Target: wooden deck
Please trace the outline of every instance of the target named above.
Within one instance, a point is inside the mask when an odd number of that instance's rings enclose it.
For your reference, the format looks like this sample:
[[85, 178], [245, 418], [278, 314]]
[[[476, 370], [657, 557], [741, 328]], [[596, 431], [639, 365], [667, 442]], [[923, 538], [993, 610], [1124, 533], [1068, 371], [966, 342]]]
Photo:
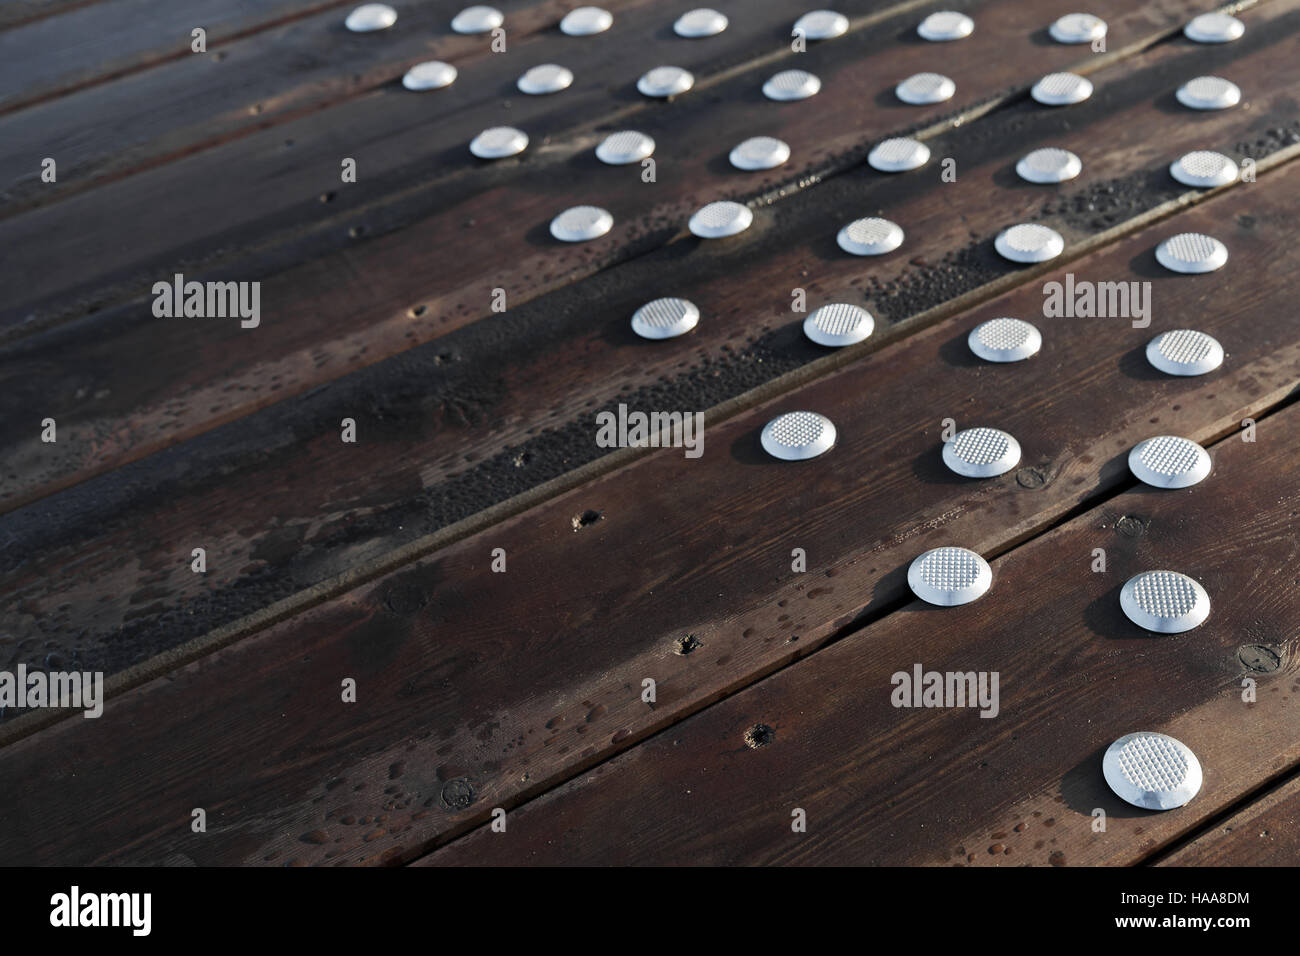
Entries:
[[[0, 864], [487, 865], [501, 864], [1292, 865], [1300, 861], [1300, 240], [1300, 0], [1231, 4], [1247, 30], [1230, 44], [1194, 44], [1181, 30], [1208, 0], [1091, 1], [1109, 27], [1104, 50], [1053, 42], [1046, 28], [1078, 5], [1050, 0], [844, 0], [849, 32], [793, 53], [789, 27], [812, 4], [729, 3], [724, 33], [687, 41], [670, 28], [693, 1], [605, 0], [614, 28], [580, 39], [555, 26], [577, 0], [505, 0], [507, 52], [448, 28], [461, 2], [395, 2], [397, 25], [376, 34], [349, 34], [338, 0], [25, 0], [0, 7], [0, 671], [102, 672], [108, 697], [97, 720], [63, 707], [2, 709], [0, 779], [26, 781], [5, 796]], [[1205, 770], [1200, 793], [1182, 809], [1149, 813], [1123, 803], [1102, 779], [1102, 752], [1131, 731], [1160, 731], [1189, 744]], [[1209, 621], [1182, 635], [1148, 635], [1121, 613], [1119, 589], [1132, 575], [1160, 567], [1189, 573], [1212, 595]], [[945, 544], [974, 549], [993, 565], [994, 587], [974, 604], [938, 609], [914, 599], [905, 575], [915, 556]], [[999, 711], [893, 707], [891, 675], [914, 667], [1000, 675]], [[595, 413], [618, 408], [704, 413], [703, 450], [599, 447]], [[260, 282], [261, 319], [156, 316], [154, 283], [185, 280]], [[1023, 447], [1019, 466], [995, 479], [959, 479], [940, 459], [945, 421], [1005, 428]], [[1182, 491], [1141, 485], [1126, 464], [1135, 443], [1161, 433], [1199, 441], [1214, 459], [1210, 477]], [[1151, 319], [1046, 316], [1045, 284], [1072, 280], [1148, 284]], [[758, 446], [763, 424], [795, 408], [828, 415], [839, 435], [831, 452], [803, 463], [776, 462]], [[1166, 376], [1143, 357], [1153, 335], [1193, 327], [1222, 341], [1228, 359], [1208, 376]], [[847, 301], [871, 310], [875, 334], [838, 351], [811, 344], [791, 303], [800, 289], [808, 307]], [[966, 348], [971, 328], [995, 316], [1021, 316], [1043, 330], [1043, 351], [1024, 363], [988, 364]], [[1182, 231], [1215, 235], [1231, 253], [1220, 271], [1180, 276], [1156, 263], [1155, 245]], [[688, 337], [649, 342], [630, 331], [631, 312], [661, 295], [691, 299], [703, 317]], [[1064, 237], [1063, 255], [1028, 267], [1000, 258], [992, 239], [1014, 222], [1042, 222]], [[1247, 181], [1197, 191], [1168, 175], [1172, 160], [1208, 148], [1243, 162]], [[907, 235], [897, 252], [860, 259], [836, 247], [839, 226], [864, 215], [896, 221]], [[685, 228], [692, 211], [719, 198], [748, 203], [755, 222], [738, 237], [701, 241]], [[593, 147], [618, 128], [653, 136], [656, 177], [598, 162]], [[1076, 152], [1084, 172], [1061, 185], [1030, 185], [1014, 173], [1020, 156], [1047, 145]], [[864, 162], [872, 145], [897, 134], [923, 139], [933, 156], [922, 170], [886, 176]], [[591, 243], [558, 243], [547, 223], [575, 204], [608, 208], [616, 225]], [[1192, 111], [1173, 92], [1201, 74], [1234, 79], [1244, 96], [1234, 109]], [[1045, 73], [1086, 74], [1096, 92], [1073, 107], [1042, 107], [1027, 92]], [[727, 152], [755, 134], [788, 142], [791, 160], [767, 172], [736, 171]], [[921, 70], [950, 75], [958, 93], [935, 106], [902, 105], [893, 84]], [[520, 156], [485, 163], [466, 148], [480, 129], [505, 123], [532, 138]], [[663, 62], [692, 70], [695, 88], [666, 102], [639, 95], [635, 78]], [[793, 67], [821, 77], [816, 97], [777, 104], [759, 92], [768, 75]], [[925, 15], [948, 8], [974, 18], [973, 36], [942, 45], [915, 36]], [[571, 68], [574, 86], [550, 97], [519, 94], [514, 79], [547, 61]], [[402, 88], [403, 72], [429, 58], [458, 67], [454, 85], [424, 94]]]

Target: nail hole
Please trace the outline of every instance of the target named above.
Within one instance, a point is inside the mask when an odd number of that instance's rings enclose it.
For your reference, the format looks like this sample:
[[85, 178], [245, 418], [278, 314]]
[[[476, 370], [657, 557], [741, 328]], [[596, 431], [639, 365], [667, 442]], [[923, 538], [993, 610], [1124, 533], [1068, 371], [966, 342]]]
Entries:
[[678, 638], [674, 642], [673, 652], [681, 656], [687, 655], [699, 648], [703, 646], [694, 634], [688, 634]]
[[747, 746], [752, 749], [757, 749], [765, 746], [772, 742], [775, 732], [770, 726], [761, 723], [755, 725], [745, 732], [744, 739]]
[[589, 509], [581, 514], [572, 518], [572, 525], [575, 532], [596, 522], [603, 519], [604, 513]]

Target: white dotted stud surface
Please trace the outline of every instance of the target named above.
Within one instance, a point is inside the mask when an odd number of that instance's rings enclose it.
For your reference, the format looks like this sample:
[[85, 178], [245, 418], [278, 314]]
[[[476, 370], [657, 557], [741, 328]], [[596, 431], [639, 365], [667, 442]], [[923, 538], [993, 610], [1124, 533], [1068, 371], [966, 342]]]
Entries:
[[874, 319], [868, 311], [858, 306], [846, 303], [833, 303], [818, 308], [808, 315], [803, 322], [803, 331], [810, 340], [819, 345], [830, 347], [841, 347], [857, 343], [868, 338], [874, 330]]
[[1128, 458], [1129, 467], [1134, 476], [1146, 484], [1154, 487], [1175, 489], [1189, 487], [1202, 481], [1210, 472], [1212, 463], [1210, 457], [1204, 448], [1194, 441], [1176, 436], [1159, 436], [1139, 442], [1131, 451]]
[[1017, 318], [999, 317], [987, 321], [974, 328], [968, 336], [968, 344], [972, 352], [978, 357], [989, 361], [1002, 363], [1019, 361], [1037, 354], [1042, 344], [1041, 334], [1033, 324]]
[[708, 204], [692, 215], [689, 222], [690, 232], [699, 238], [721, 238], [735, 235], [745, 230], [751, 225], [753, 218], [752, 210], [744, 204], [728, 201], [720, 201]]
[[403, 75], [402, 84], [406, 89], [414, 91], [425, 91], [443, 88], [454, 82], [459, 72], [453, 65], [440, 61], [425, 61], [412, 67]]
[[791, 461], [808, 459], [822, 454], [834, 445], [837, 435], [835, 427], [828, 418], [817, 413], [805, 411], [796, 411], [783, 414], [772, 420], [763, 428], [759, 441], [766, 452], [776, 458]]
[[762, 90], [767, 98], [776, 101], [790, 101], [806, 99], [818, 93], [821, 88], [821, 81], [817, 76], [802, 70], [785, 70], [775, 74], [764, 83]]
[[577, 206], [566, 210], [555, 217], [550, 224], [550, 231], [553, 237], [563, 242], [578, 242], [590, 240], [607, 234], [613, 224], [613, 217], [606, 210], [592, 206]]
[[949, 78], [941, 74], [929, 72], [915, 74], [901, 81], [895, 88], [895, 93], [900, 100], [911, 105], [927, 105], [946, 101], [954, 95], [956, 90], [955, 83]]
[[1078, 156], [1070, 151], [1058, 148], [1040, 148], [1025, 155], [1016, 165], [1016, 171], [1021, 178], [1029, 182], [1040, 184], [1051, 184], [1063, 182], [1077, 177], [1082, 170], [1082, 163]]
[[1241, 92], [1237, 85], [1226, 79], [1215, 76], [1203, 76], [1192, 79], [1177, 89], [1176, 97], [1180, 103], [1190, 108], [1200, 110], [1216, 110], [1229, 108], [1238, 104], [1241, 99]]
[[1229, 184], [1236, 180], [1238, 173], [1237, 164], [1229, 157], [1215, 151], [1193, 151], [1184, 155], [1170, 165], [1170, 174], [1177, 182], [1197, 188], [1209, 188]]
[[718, 35], [728, 27], [728, 18], [718, 11], [708, 8], [698, 8], [682, 14], [675, 22], [673, 29], [678, 36], [689, 38], [700, 38]]
[[1087, 13], [1070, 13], [1059, 18], [1048, 29], [1051, 37], [1058, 42], [1068, 44], [1090, 43], [1105, 36], [1107, 32], [1107, 23], [1097, 16]]
[[695, 328], [698, 323], [700, 315], [698, 308], [686, 299], [667, 297], [654, 300], [638, 308], [632, 317], [631, 324], [634, 332], [643, 338], [650, 339], [664, 339], [679, 336]]
[[1060, 254], [1064, 248], [1063, 238], [1051, 228], [1037, 224], [1030, 223], [1011, 226], [998, 235], [995, 241], [995, 250], [1009, 260], [1019, 263], [1035, 263], [1050, 260]]
[[694, 85], [694, 77], [688, 70], [674, 66], [660, 66], [650, 70], [640, 77], [637, 83], [637, 88], [643, 95], [654, 98], [668, 98], [688, 91]]
[[1140, 732], [1119, 737], [1105, 752], [1102, 763], [1104, 779], [1115, 794], [1131, 805], [1150, 810], [1170, 810], [1186, 805], [1201, 789], [1204, 773], [1196, 756], [1185, 744], [1170, 736], [1149, 732]]
[[923, 553], [910, 564], [907, 575], [909, 587], [918, 598], [931, 604], [941, 606], [954, 606], [966, 604], [976, 600], [988, 591], [992, 581], [991, 568], [979, 554], [961, 547], [940, 547]]
[[930, 148], [921, 141], [909, 138], [892, 138], [879, 142], [870, 152], [867, 159], [872, 168], [882, 172], [898, 172], [914, 170], [926, 164], [931, 156]]
[[835, 11], [827, 10], [816, 10], [805, 14], [796, 21], [791, 33], [801, 35], [809, 40], [825, 40], [843, 35], [848, 30], [848, 21], [845, 16]]
[[596, 148], [596, 156], [600, 161], [610, 165], [624, 165], [637, 162], [653, 154], [655, 147], [655, 141], [646, 134], [637, 131], [627, 130], [609, 134]]
[[883, 218], [867, 217], [850, 222], [840, 230], [837, 236], [837, 243], [844, 251], [854, 255], [864, 256], [885, 254], [898, 248], [904, 239], [903, 230], [896, 224]]
[[1153, 367], [1167, 374], [1182, 376], [1192, 376], [1205, 374], [1216, 369], [1223, 364], [1225, 353], [1219, 342], [1207, 333], [1188, 329], [1178, 329], [1159, 334], [1149, 342], [1146, 351], [1147, 359]]
[[1191, 40], [1201, 43], [1224, 43], [1234, 41], [1244, 35], [1245, 27], [1242, 21], [1230, 15], [1221, 13], [1206, 13], [1196, 17], [1184, 27], [1184, 34]]
[[1174, 571], [1157, 570], [1142, 573], [1130, 578], [1121, 589], [1120, 600], [1122, 610], [1132, 622], [1147, 631], [1169, 634], [1185, 632], [1203, 623], [1210, 614], [1210, 599], [1204, 588], [1191, 577]]
[[752, 171], [772, 169], [785, 163], [791, 157], [790, 148], [785, 142], [772, 137], [760, 136], [745, 140], [732, 149], [729, 155], [729, 159], [732, 165], [741, 170]]
[[1180, 233], [1165, 240], [1156, 247], [1155, 255], [1158, 262], [1171, 271], [1187, 274], [1196, 274], [1214, 271], [1222, 267], [1228, 261], [1228, 250], [1217, 238], [1198, 233]]
[[918, 25], [917, 32], [923, 39], [933, 42], [945, 42], [957, 40], [970, 36], [974, 29], [974, 21], [967, 15], [954, 11], [939, 11], [929, 15]]
[[397, 19], [397, 13], [392, 7], [384, 4], [373, 3], [362, 5], [354, 9], [345, 20], [345, 26], [349, 31], [358, 33], [380, 31], [393, 26]]
[[542, 64], [528, 69], [517, 81], [517, 88], [522, 92], [529, 95], [544, 95], [558, 92], [570, 87], [574, 78], [572, 72], [565, 67], [555, 64]]
[[942, 459], [950, 470], [965, 477], [978, 478], [992, 477], [1006, 473], [1020, 463], [1021, 449], [1016, 439], [1006, 432], [995, 428], [978, 427], [958, 432], [951, 440], [944, 443], [942, 450]]
[[487, 33], [501, 26], [505, 20], [503, 14], [495, 8], [483, 5], [473, 5], [462, 10], [451, 20], [451, 27], [454, 32], [469, 35]]
[[529, 140], [528, 136], [517, 128], [503, 126], [486, 129], [472, 140], [469, 148], [474, 156], [484, 159], [497, 159], [515, 155], [521, 152], [527, 147]]
[[1060, 72], [1044, 75], [1031, 89], [1031, 97], [1042, 105], [1056, 106], [1071, 105], [1087, 100], [1093, 92], [1093, 84], [1085, 77], [1070, 72]]
[[603, 8], [592, 6], [582, 6], [569, 11], [562, 19], [560, 23], [560, 30], [569, 36], [586, 36], [598, 34], [607, 31], [613, 25], [613, 17], [611, 13]]

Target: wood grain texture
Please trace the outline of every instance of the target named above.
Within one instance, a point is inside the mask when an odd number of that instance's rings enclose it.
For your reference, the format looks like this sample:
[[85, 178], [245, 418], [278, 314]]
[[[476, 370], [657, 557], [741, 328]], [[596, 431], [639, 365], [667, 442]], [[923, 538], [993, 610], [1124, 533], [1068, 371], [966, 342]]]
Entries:
[[[392, 862], [409, 858], [485, 819], [489, 811], [535, 795], [813, 650], [835, 634], [903, 603], [905, 564], [928, 547], [954, 542], [994, 555], [1128, 480], [1123, 458], [1133, 443], [1162, 431], [1204, 440], [1285, 399], [1300, 381], [1300, 331], [1287, 311], [1296, 250], [1288, 241], [1300, 192], [1300, 164], [1290, 164], [1070, 266], [1079, 275], [1150, 281], [1158, 310], [1150, 329], [1133, 329], [1125, 319], [1044, 321], [1045, 351], [1024, 365], [997, 367], [974, 362], [963, 343], [971, 326], [992, 315], [1032, 315], [1042, 308], [1041, 276], [973, 313], [959, 315], [780, 399], [708, 429], [705, 456], [694, 461], [669, 448], [108, 702], [101, 720], [68, 719], [0, 751], [3, 774], [34, 782], [15, 800], [12, 831], [0, 836], [0, 859], [48, 862], [127, 862], [186, 857], [197, 862]], [[1025, 448], [1020, 471], [974, 485], [954, 478], [939, 462], [939, 430], [944, 417], [1007, 428]], [[1219, 374], [1187, 380], [1156, 375], [1140, 356], [1150, 336], [1191, 316], [1224, 343], [1231, 357]], [[828, 414], [841, 432], [834, 452], [799, 466], [776, 463], [757, 450], [757, 431], [773, 414], [802, 406]], [[1150, 258], [1157, 240], [1184, 230], [1214, 231], [1233, 251], [1227, 273], [1199, 276], [1161, 275]], [[1218, 560], [1241, 561], [1240, 549], [1255, 546], [1277, 558], [1293, 537], [1279, 523], [1223, 510], [1207, 526], [1219, 537], [1226, 521], [1246, 523]], [[1117, 550], [1105, 590], [1116, 588], [1135, 553], [1098, 531]], [[1131, 547], [1196, 543], [1174, 519], [1171, 538], [1150, 534]], [[1270, 604], [1257, 640], [1286, 641]], [[1221, 595], [1226, 572], [1206, 554], [1206, 587]], [[191, 807], [208, 808], [209, 833], [188, 832]], [[789, 573], [793, 547], [808, 550], [808, 574]], [[358, 681], [358, 704], [339, 704], [340, 681]], [[1198, 686], [1212, 671], [1179, 671], [1182, 689]], [[658, 682], [653, 709], [638, 696], [647, 676]], [[497, 547], [508, 555], [507, 573], [489, 571]], [[1103, 581], [1071, 582], [1070, 602]], [[1249, 268], [1250, 283], [1232, 282], [1236, 262]], [[1043, 624], [1048, 634], [1078, 618], [1072, 615]], [[1271, 578], [1263, 566], [1252, 566], [1254, 587]], [[1057, 552], [1038, 569], [1067, 563]]]
[[[1157, 866], [1202, 866], [1293, 867], [1300, 859], [1300, 778], [1292, 777], [1280, 786], [1254, 800], [1175, 851], [1159, 859]], [[1290, 694], [1300, 693], [1300, 684], [1292, 664], [1278, 683], [1290, 682]]]
[[[428, 864], [559, 863], [641, 864], [1108, 865], [1137, 863], [1159, 846], [1203, 823], [1300, 757], [1300, 696], [1294, 660], [1300, 605], [1295, 596], [1300, 479], [1293, 443], [1300, 407], [1261, 421], [1262, 438], [1251, 445], [1232, 434], [1212, 450], [1215, 472], [1200, 485], [1177, 493], [1139, 486], [993, 562], [994, 586], [973, 605], [942, 609], [916, 602], [810, 658], [667, 731], [509, 816], [505, 835], [481, 829], [421, 862]], [[1137, 730], [1165, 731], [1188, 744], [1204, 766], [1205, 784], [1186, 808], [1160, 813], [1135, 809], [1112, 795], [1101, 774], [1101, 754], [1114, 739]], [[1179, 637], [1150, 635], [1123, 617], [1117, 595], [1127, 577], [1152, 568], [1176, 568], [1204, 583], [1214, 606], [1207, 623]], [[910, 672], [917, 662], [927, 670], [999, 673], [1000, 709], [991, 720], [968, 708], [898, 709], [891, 701], [893, 673]], [[1243, 642], [1265, 642], [1286, 658], [1285, 668], [1267, 675], [1248, 670], [1238, 654]], [[1247, 675], [1258, 680], [1258, 702], [1243, 704], [1241, 682]], [[1095, 547], [1106, 550], [1107, 573], [1092, 573]], [[807, 813], [807, 832], [791, 831], [795, 807]], [[1093, 831], [1096, 809], [1105, 813], [1105, 831]]]
[[[14, 617], [9, 641], [31, 655], [92, 656], [112, 672], [400, 548], [487, 506], [545, 482], [603, 454], [590, 440], [593, 410], [625, 402], [639, 408], [707, 408], [826, 353], [806, 342], [788, 305], [791, 286], [806, 286], [810, 308], [834, 300], [862, 302], [876, 314], [881, 330], [989, 283], [1015, 281], [1016, 273], [989, 250], [991, 236], [1010, 220], [1044, 218], [1074, 242], [1184, 194], [1164, 173], [1169, 157], [1204, 144], [1238, 143], [1252, 155], [1278, 145], [1266, 131], [1290, 118], [1289, 80], [1300, 68], [1295, 48], [1276, 43], [1241, 49], [1234, 60], [1205, 64], [1198, 49], [1165, 46], [1096, 74], [1097, 102], [1070, 114], [1025, 106], [1000, 112], [931, 142], [936, 155], [957, 159], [959, 184], [938, 183], [937, 174], [889, 179], [868, 170], [835, 179], [798, 198], [751, 243], [660, 254], [498, 318], [395, 361], [383, 362], [337, 387], [265, 412], [0, 519], [12, 558], [0, 574], [5, 609]], [[1186, 124], [1151, 95], [1172, 77], [1213, 69], [1239, 76], [1271, 76], [1276, 93], [1253, 92], [1249, 110], [1223, 111]], [[878, 211], [907, 226], [908, 244], [864, 273], [861, 261], [827, 250], [832, 232], [853, 207]], [[698, 303], [707, 318], [687, 340], [645, 344], [626, 330], [627, 316], [640, 303], [663, 293], [663, 275], [674, 275], [673, 291]], [[1073, 148], [1085, 159], [1083, 182], [1058, 189], [1017, 186], [1010, 168], [1022, 153], [1041, 144]], [[209, 549], [210, 572], [194, 576], [185, 558], [196, 545]], [[362, 447], [339, 443], [339, 421], [357, 418]], [[378, 447], [388, 463], [377, 473], [370, 449]]]

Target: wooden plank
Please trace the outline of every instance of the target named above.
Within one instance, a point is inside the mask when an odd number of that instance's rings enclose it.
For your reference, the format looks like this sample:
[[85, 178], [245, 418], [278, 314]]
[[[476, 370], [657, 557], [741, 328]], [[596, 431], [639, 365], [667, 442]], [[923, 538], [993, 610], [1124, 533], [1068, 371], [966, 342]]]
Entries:
[[[687, 261], [669, 251], [628, 266], [631, 275], [541, 300], [406, 358], [379, 364], [344, 385], [266, 412], [0, 519], [0, 536], [24, 562], [0, 569], [0, 591], [14, 620], [9, 640], [38, 648], [55, 634], [78, 634], [76, 646], [107, 657], [111, 671], [140, 662], [147, 654], [188, 640], [410, 544], [498, 502], [565, 474], [605, 453], [589, 441], [592, 411], [626, 402], [632, 407], [710, 407], [825, 354], [802, 339], [798, 316], [785, 313], [794, 281], [808, 286], [810, 307], [844, 297], [867, 304], [880, 319], [882, 339], [893, 325], [991, 281], [1014, 281], [1015, 272], [988, 251], [988, 240], [1003, 222], [1041, 215], [1044, 202], [1066, 210], [1047, 219], [1073, 240], [1183, 195], [1162, 169], [1182, 149], [1239, 142], [1254, 154], [1258, 132], [1290, 121], [1289, 77], [1300, 80], [1300, 57], [1282, 43], [1246, 52], [1223, 73], [1271, 77], [1278, 94], [1252, 96], [1251, 109], [1210, 114], [1205, 122], [1175, 125], [1150, 96], [1164, 78], [1195, 73], [1194, 53], [1166, 46], [1097, 74], [1098, 104], [1082, 112], [1009, 109], [931, 143], [936, 155], [956, 158], [961, 186], [922, 176], [887, 181], [870, 171], [840, 177], [799, 198], [754, 245], [693, 250]], [[857, 202], [908, 225], [909, 242], [903, 253], [872, 265], [873, 283], [863, 286], [859, 260], [824, 256], [828, 227]], [[626, 331], [626, 316], [641, 302], [660, 294], [669, 269], [676, 291], [699, 303], [707, 319], [687, 341], [648, 348]], [[1029, 190], [1006, 183], [1008, 168], [1022, 152], [1042, 144], [1073, 148], [1087, 164], [1082, 188]], [[371, 456], [338, 441], [338, 422], [356, 417], [362, 443], [402, 450], [377, 474]], [[212, 557], [207, 575], [193, 575], [183, 557], [201, 543]], [[944, 256], [956, 247], [962, 271], [948, 271]], [[603, 304], [598, 322], [586, 311], [594, 300]], [[1102, 212], [1076, 214], [1100, 202]]]
[[[1253, 800], [1226, 819], [1168, 855], [1162, 856], [1155, 865], [1164, 867], [1179, 866], [1294, 866], [1300, 858], [1300, 777], [1293, 776], [1280, 786]], [[1268, 692], [1278, 693], [1288, 679], [1292, 682], [1288, 692], [1292, 695], [1300, 691], [1300, 683], [1296, 682], [1294, 663], [1288, 659], [1286, 673], [1280, 675]]]
[[7, 29], [47, 17], [63, 13], [77, 7], [99, 2], [99, 0], [9, 0], [0, 6], [0, 29]]
[[108, 0], [98, 3], [74, 6], [59, 15], [32, 20], [0, 33], [0, 113], [5, 113], [88, 86], [122, 77], [157, 64], [191, 55], [192, 29], [202, 26], [207, 32], [208, 49], [250, 34], [324, 10], [345, 7], [353, 0], [173, 0], [162, 4], [148, 0]]
[[[561, 789], [510, 813], [505, 836], [483, 828], [421, 862], [428, 864], [626, 864], [1115, 865], [1139, 862], [1156, 848], [1202, 824], [1300, 757], [1300, 696], [1293, 667], [1267, 675], [1247, 669], [1238, 650], [1244, 642], [1267, 643], [1290, 658], [1299, 647], [1300, 605], [1294, 593], [1295, 516], [1300, 505], [1300, 471], [1294, 467], [1294, 432], [1300, 425], [1300, 406], [1261, 421], [1256, 444], [1231, 435], [1212, 450], [1216, 470], [1202, 485], [1178, 493], [1139, 486], [994, 562], [994, 586], [979, 602], [959, 608], [936, 609], [918, 602], [640, 745]], [[1189, 744], [1204, 768], [1204, 785], [1187, 807], [1162, 813], [1134, 809], [1111, 793], [1101, 774], [1101, 755], [1114, 739], [1139, 729], [1166, 732]], [[1152, 568], [1178, 568], [1204, 583], [1214, 606], [1207, 624], [1181, 636], [1150, 636], [1124, 618], [1117, 595], [1127, 577]], [[911, 672], [918, 662], [928, 671], [999, 673], [999, 709], [991, 720], [968, 708], [897, 708], [891, 700], [895, 672]], [[1258, 681], [1258, 702], [1242, 703], [1242, 679]], [[1095, 547], [1106, 552], [1107, 573], [1091, 573]], [[792, 832], [793, 809], [806, 811], [807, 832]], [[1225, 495], [1240, 506], [1221, 507]]]
[[[1286, 309], [1300, 249], [1287, 241], [1300, 201], [1300, 164], [1292, 163], [1068, 266], [1078, 277], [1152, 282], [1152, 327], [1135, 330], [1126, 319], [1042, 321], [1047, 342], [1039, 358], [1022, 366], [995, 367], [966, 358], [963, 339], [975, 322], [992, 315], [1033, 315], [1043, 307], [1042, 274], [974, 313], [957, 316], [762, 407], [709, 427], [702, 460], [667, 448], [264, 631], [108, 701], [105, 720], [68, 719], [0, 750], [0, 773], [30, 782], [9, 814], [16, 825], [0, 837], [0, 859], [99, 863], [189, 858], [197, 862], [374, 862], [407, 859], [483, 820], [491, 808], [525, 800], [810, 651], [842, 629], [903, 601], [905, 564], [927, 547], [954, 541], [992, 555], [1127, 482], [1123, 452], [1156, 429], [1205, 440], [1287, 398], [1300, 380], [1300, 331]], [[975, 486], [953, 480], [938, 460], [943, 417], [1007, 428], [1025, 448], [1020, 470]], [[1140, 358], [1152, 333], [1181, 324], [1189, 314], [1225, 344], [1231, 358], [1220, 373], [1197, 380], [1158, 376]], [[757, 432], [772, 415], [799, 406], [827, 413], [841, 431], [835, 452], [800, 466], [782, 466], [757, 451]], [[1185, 229], [1216, 232], [1233, 251], [1227, 273], [1197, 276], [1160, 274], [1150, 258], [1156, 241]], [[208, 808], [208, 834], [189, 832], [189, 810]], [[789, 573], [793, 547], [808, 551], [808, 574]], [[358, 681], [357, 704], [338, 703], [341, 680]], [[659, 685], [653, 709], [638, 697], [647, 676]], [[496, 547], [506, 549], [507, 573], [490, 571]], [[1248, 267], [1251, 283], [1226, 282]]]

